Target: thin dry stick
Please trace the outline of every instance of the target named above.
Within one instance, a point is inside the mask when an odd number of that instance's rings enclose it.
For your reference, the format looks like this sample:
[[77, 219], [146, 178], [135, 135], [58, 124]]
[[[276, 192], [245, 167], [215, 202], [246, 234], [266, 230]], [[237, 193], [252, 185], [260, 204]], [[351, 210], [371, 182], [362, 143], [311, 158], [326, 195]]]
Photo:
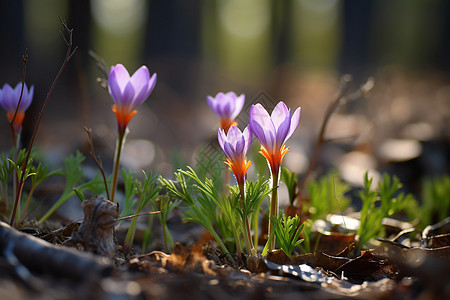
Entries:
[[94, 161], [97, 165], [102, 175], [104, 183], [107, 196], [108, 199], [110, 199], [106, 175], [103, 168], [102, 162], [100, 156], [96, 155], [95, 156], [95, 151], [93, 143], [91, 136], [91, 129], [85, 127], [86, 134], [88, 135], [88, 141], [90, 148], [89, 154]]
[[[13, 117], [9, 123], [11, 129], [13, 141], [14, 153], [14, 160], [16, 160], [19, 146], [19, 136], [20, 136], [19, 132], [16, 132], [14, 125], [15, 120], [22, 100], [26, 76], [26, 66], [28, 58], [28, 53], [27, 49], [25, 49], [25, 53], [23, 56], [23, 69], [22, 84], [21, 91], [18, 102]], [[14, 172], [13, 179], [13, 193], [14, 197], [17, 195], [18, 191], [17, 186], [18, 188], [18, 177], [16, 169]], [[7, 203], [8, 205], [8, 200]]]
[[133, 218], [135, 217], [151, 215], [161, 213], [161, 211], [152, 211], [150, 212], [149, 210], [149, 212], [137, 214], [135, 214], [123, 217], [117, 219], [116, 221], [121, 221], [127, 219]]
[[13, 137], [13, 141], [14, 147], [18, 147], [17, 142], [18, 144], [16, 133], [14, 127], [14, 122], [17, 116], [18, 111], [22, 100], [25, 82], [26, 76], [26, 66], [28, 58], [28, 51], [29, 50], [25, 49], [25, 54], [22, 56], [23, 60], [23, 71], [22, 84], [21, 91], [18, 103], [14, 114], [13, 117], [9, 123], [12, 133]]
[[373, 88], [374, 84], [374, 79], [370, 78], [356, 91], [345, 96], [347, 90], [347, 86], [351, 79], [351, 75], [344, 75], [341, 79], [337, 95], [333, 101], [329, 105], [325, 113], [319, 134], [319, 136], [314, 149], [312, 158], [308, 169], [300, 184], [299, 183], [300, 190], [294, 202], [296, 207], [300, 205], [301, 197], [306, 187], [307, 182], [309, 178], [317, 163], [318, 156], [321, 148], [324, 143], [328, 141], [325, 137], [325, 133], [330, 119], [333, 114], [337, 111], [337, 109], [350, 102], [362, 97], [366, 94]]
[[75, 47], [72, 52], [73, 40], [73, 29], [69, 29], [64, 21], [60, 17], [60, 21], [65, 31], [69, 36], [68, 41], [61, 30], [61, 34], [67, 46], [67, 50], [66, 55], [64, 61], [59, 70], [54, 80], [46, 97], [43, 105], [39, 114], [38, 119], [33, 132], [28, 149], [26, 158], [22, 167], [22, 172], [18, 187], [18, 192], [15, 201], [10, 223], [13, 227], [14, 222], [19, 201], [20, 200], [24, 184], [24, 177], [27, 166], [31, 152], [32, 147], [44, 112], [50, 98], [63, 71], [67, 65], [69, 61], [77, 49], [77, 47]]

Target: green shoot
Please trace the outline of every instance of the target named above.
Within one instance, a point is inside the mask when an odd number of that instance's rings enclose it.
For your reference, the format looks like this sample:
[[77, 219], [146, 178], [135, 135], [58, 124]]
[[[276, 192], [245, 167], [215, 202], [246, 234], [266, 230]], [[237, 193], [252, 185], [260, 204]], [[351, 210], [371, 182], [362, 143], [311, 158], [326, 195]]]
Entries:
[[289, 200], [290, 206], [294, 206], [294, 201], [297, 195], [298, 183], [298, 178], [295, 172], [290, 172], [286, 167], [282, 166], [281, 167], [281, 179], [285, 184], [287, 188], [289, 195]]
[[143, 240], [142, 244], [141, 253], [146, 253], [149, 248], [150, 244], [150, 241], [152, 237], [152, 230], [154, 218], [154, 214], [150, 214], [149, 217], [148, 222], [148, 226], [146, 230], [144, 232]]
[[[101, 193], [103, 187], [103, 183], [100, 177], [98, 176], [87, 182], [82, 183], [85, 178], [83, 170], [81, 167], [81, 165], [85, 159], [81, 152], [77, 151], [76, 155], [72, 155], [64, 159], [64, 167], [60, 174], [62, 174], [66, 179], [65, 187], [63, 192], [59, 199], [57, 200], [47, 212], [39, 221], [39, 223], [43, 223], [64, 203], [69, 199], [74, 196], [79, 192], [86, 190], [91, 192], [97, 194]], [[72, 188], [76, 187], [77, 192]]]
[[[300, 219], [297, 215], [293, 218], [290, 216], [286, 217], [285, 213], [283, 211], [277, 218], [272, 216], [273, 220], [274, 228], [273, 232], [275, 233], [276, 240], [281, 249], [286, 255], [291, 256], [294, 248], [300, 246], [304, 239], [299, 239], [302, 230], [304, 225], [302, 223], [300, 226]], [[262, 255], [267, 255], [268, 245], [267, 243]]]
[[[135, 179], [134, 176], [126, 175], [126, 172], [122, 172], [126, 183], [125, 186], [125, 191], [126, 195], [136, 194], [138, 197], [137, 203], [135, 207], [135, 214], [138, 215], [146, 206], [149, 202], [154, 201], [157, 196], [158, 196], [161, 189], [160, 185], [158, 185], [158, 180], [159, 176], [152, 176], [152, 174], [148, 175], [143, 171], [142, 172], [144, 177], [142, 183], [139, 179]], [[136, 229], [137, 215], [132, 220], [125, 239], [124, 246], [125, 249], [130, 249], [134, 239]], [[134, 183], [127, 183], [127, 181], [131, 181], [134, 180]], [[129, 187], [133, 189], [133, 191], [128, 191]]]
[[137, 178], [136, 180], [136, 174], [132, 172], [128, 172], [124, 169], [122, 169], [122, 175], [124, 186], [125, 199], [125, 203], [121, 213], [120, 212], [120, 217], [123, 217], [131, 215], [134, 213], [134, 207], [136, 206], [137, 200], [135, 197], [137, 192], [136, 187]]
[[359, 195], [363, 204], [360, 214], [360, 227], [357, 232], [359, 240], [358, 246], [360, 250], [367, 242], [376, 237], [383, 237], [385, 233], [382, 223], [383, 218], [391, 216], [395, 213], [406, 208], [411, 201], [414, 201], [411, 195], [406, 195], [402, 192], [395, 197], [398, 190], [402, 187], [399, 180], [396, 176], [391, 177], [385, 173], [383, 176], [383, 180], [379, 182], [378, 188], [379, 192], [371, 190], [373, 179], [368, 177], [368, 173], [366, 171], [364, 183], [364, 188]]
[[156, 198], [152, 201], [152, 205], [154, 210], [158, 210], [161, 212], [158, 215], [163, 232], [164, 245], [166, 253], [170, 252], [173, 247], [174, 243], [169, 230], [168, 231], [167, 222], [169, 214], [172, 210], [180, 204], [180, 200], [171, 201], [169, 196], [161, 196]]
[[[272, 190], [269, 185], [269, 181], [265, 180], [263, 176], [260, 176], [256, 182], [250, 181], [246, 181], [246, 194], [244, 206], [244, 210], [238, 210], [241, 216], [242, 221], [245, 221], [246, 216], [251, 216], [251, 224], [253, 224], [254, 238], [253, 243], [256, 249], [258, 245], [259, 214], [261, 205], [264, 198], [271, 193]], [[233, 197], [237, 199], [239, 198], [239, 186], [230, 186], [229, 189], [231, 194], [230, 194], [229, 198]]]
[[[26, 215], [32, 198], [35, 191], [42, 182], [48, 178], [59, 173], [59, 170], [49, 172], [47, 165], [43, 165], [40, 161], [37, 166], [31, 164], [35, 158], [35, 153], [33, 149], [30, 155], [27, 165], [25, 169], [24, 180], [31, 178], [31, 186], [26, 197], [21, 198], [16, 208], [18, 216], [17, 221], [23, 221]], [[13, 148], [8, 155], [10, 157], [16, 156], [15, 161], [6, 157], [3, 153], [0, 162], [0, 177], [1, 187], [0, 200], [5, 204], [7, 211], [12, 204], [8, 196], [8, 184], [13, 174], [13, 170], [15, 169], [14, 176], [21, 177], [22, 175], [22, 165], [23, 165], [27, 155], [26, 149], [22, 149], [16, 154]]]
[[9, 153], [6, 157], [3, 152], [2, 155], [0, 163], [0, 173], [1, 191], [0, 197], [1, 201], [5, 203], [6, 208], [8, 209], [10, 205], [10, 202], [8, 196], [8, 183], [12, 175], [14, 169], [14, 165], [12, 164], [8, 158], [9, 157], [13, 157], [16, 149], [12, 148]]
[[[228, 229], [235, 228], [230, 233], [237, 232], [236, 223], [236, 217], [230, 217], [235, 214], [237, 203], [232, 205], [227, 201], [222, 201], [214, 187], [213, 181], [208, 179], [202, 182], [192, 168], [188, 167], [188, 171], [179, 170], [175, 173], [176, 181], [169, 180], [162, 178], [160, 180], [162, 185], [168, 192], [168, 196], [174, 198], [179, 199], [189, 207], [184, 216], [184, 220], [198, 223], [204, 226], [211, 234], [224, 252], [231, 258], [231, 255], [229, 250], [214, 228], [216, 226], [223, 229], [225, 227], [217, 224], [226, 224], [220, 220], [229, 221]], [[219, 215], [218, 208], [220, 205], [223, 210], [223, 216]]]
[[29, 206], [30, 202], [31, 199], [37, 187], [45, 180], [52, 176], [60, 174], [61, 172], [60, 170], [56, 170], [51, 172], [48, 171], [48, 167], [47, 165], [43, 166], [40, 162], [37, 167], [33, 166], [31, 168], [31, 172], [35, 174], [31, 178], [31, 188], [29, 192], [23, 209], [21, 221], [22, 221], [27, 214], [27, 210]]
[[304, 241], [299, 247], [302, 253], [306, 254], [307, 253], [314, 253], [318, 246], [319, 241], [320, 239], [320, 235], [318, 236], [313, 248], [311, 242], [312, 242], [312, 238], [315, 234], [316, 233], [312, 231], [312, 227], [314, 223], [311, 219], [307, 219], [302, 225], [303, 225], [303, 229]]
[[[415, 210], [416, 217], [418, 218], [421, 229], [423, 229], [427, 226], [441, 221], [450, 215], [450, 175], [446, 175], [440, 178], [423, 180], [422, 203], [420, 210]], [[408, 207], [410, 212], [413, 208]], [[416, 213], [420, 211], [420, 214]]]
[[341, 210], [345, 210], [349, 206], [351, 202], [349, 198], [344, 195], [351, 189], [348, 185], [343, 183], [334, 173], [330, 173], [316, 180], [311, 180], [308, 182], [309, 202], [303, 208], [309, 212], [313, 220], [321, 219], [325, 218], [328, 214], [337, 212], [341, 213]]

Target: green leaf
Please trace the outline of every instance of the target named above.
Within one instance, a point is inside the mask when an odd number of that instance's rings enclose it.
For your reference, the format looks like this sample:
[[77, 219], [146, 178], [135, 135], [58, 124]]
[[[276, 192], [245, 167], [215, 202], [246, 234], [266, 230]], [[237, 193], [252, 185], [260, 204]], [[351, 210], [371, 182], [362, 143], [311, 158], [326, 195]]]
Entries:
[[285, 184], [287, 188], [289, 195], [289, 202], [292, 207], [294, 201], [297, 194], [298, 182], [298, 178], [295, 172], [290, 172], [286, 167], [282, 166], [281, 169], [281, 179]]
[[73, 186], [73, 190], [78, 198], [82, 201], [85, 201], [85, 197], [84, 195], [78, 188], [74, 187]]

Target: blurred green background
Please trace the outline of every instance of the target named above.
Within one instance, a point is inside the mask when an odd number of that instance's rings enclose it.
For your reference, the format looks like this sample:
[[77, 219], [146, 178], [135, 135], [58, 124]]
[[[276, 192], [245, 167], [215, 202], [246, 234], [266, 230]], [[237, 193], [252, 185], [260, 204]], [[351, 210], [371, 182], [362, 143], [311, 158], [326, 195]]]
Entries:
[[[450, 2], [445, 0], [348, 1], [328, 0], [164, 0], [156, 1], [134, 0], [11, 0], [0, 2], [0, 29], [2, 40], [0, 51], [0, 83], [16, 84], [22, 77], [22, 53], [28, 48], [27, 83], [35, 85], [35, 98], [24, 125], [24, 141], [28, 140], [37, 115], [53, 79], [65, 55], [65, 45], [58, 32], [61, 28], [58, 15], [74, 30], [74, 42], [78, 50], [58, 85], [47, 111], [37, 141], [50, 157], [57, 159], [85, 145], [84, 125], [92, 128], [98, 147], [113, 154], [116, 125], [109, 96], [95, 81], [100, 74], [87, 51], [93, 50], [110, 65], [122, 63], [132, 72], [144, 64], [159, 75], [156, 88], [130, 124], [130, 144], [137, 142], [133, 155], [138, 158], [136, 168], [149, 166], [164, 174], [171, 173], [174, 165], [191, 162], [198, 148], [215, 138], [219, 121], [206, 105], [206, 96], [232, 90], [239, 94], [244, 92], [249, 105], [262, 95], [270, 100], [283, 100], [291, 107], [303, 106], [302, 119], [291, 144], [291, 151], [285, 160], [295, 171], [304, 172], [326, 106], [333, 98], [342, 74], [353, 74], [355, 89], [371, 75], [376, 78], [376, 87], [367, 101], [347, 107], [346, 114], [329, 127], [332, 133], [351, 136], [357, 129], [361, 139], [350, 142], [352, 149], [375, 155], [382, 140], [388, 138], [406, 138], [418, 141], [438, 141], [448, 145], [448, 125], [450, 93]], [[8, 149], [9, 131], [5, 118], [0, 118], [2, 150]], [[331, 150], [321, 160], [335, 165], [344, 152]], [[420, 137], [405, 133], [408, 125], [418, 125], [425, 134]], [[445, 167], [438, 172], [448, 171], [448, 155], [443, 155], [445, 161], [434, 163]]]

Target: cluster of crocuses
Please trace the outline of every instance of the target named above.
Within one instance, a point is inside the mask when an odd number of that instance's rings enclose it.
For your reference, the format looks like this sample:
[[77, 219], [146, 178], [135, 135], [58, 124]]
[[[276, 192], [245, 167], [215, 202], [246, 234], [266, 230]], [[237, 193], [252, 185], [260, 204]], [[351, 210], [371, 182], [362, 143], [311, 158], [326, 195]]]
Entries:
[[[218, 139], [221, 147], [226, 156], [226, 163], [235, 175], [240, 192], [242, 210], [245, 202], [245, 183], [247, 171], [251, 164], [246, 157], [254, 134], [261, 143], [261, 153], [267, 160], [272, 176], [272, 192], [270, 208], [270, 215], [278, 216], [278, 199], [277, 188], [279, 180], [281, 160], [289, 149], [285, 144], [286, 140], [292, 135], [299, 122], [301, 108], [296, 109], [292, 116], [289, 108], [281, 101], [276, 106], [270, 116], [261, 104], [252, 105], [249, 118], [249, 125], [241, 132], [235, 119], [242, 109], [245, 101], [245, 95], [238, 96], [233, 92], [225, 93], [219, 93], [214, 97], [207, 96], [207, 101], [212, 110], [220, 117], [221, 126], [218, 131]], [[146, 100], [155, 86], [157, 77], [156, 73], [151, 76], [147, 67], [142, 65], [131, 77], [123, 65], [118, 64], [111, 67], [108, 80], [108, 86], [109, 92], [114, 102], [112, 109], [117, 118], [118, 128], [118, 138], [110, 194], [110, 200], [114, 202], [121, 153], [129, 122], [137, 113], [136, 108]], [[6, 83], [0, 91], [0, 104], [7, 112], [7, 117], [13, 130], [14, 143], [16, 147], [26, 109], [30, 106], [33, 97], [34, 87], [28, 88], [20, 82], [14, 89]], [[248, 219], [246, 222], [246, 246], [254, 252]], [[271, 250], [274, 246], [274, 239], [268, 243]], [[274, 226], [269, 222], [269, 235]]]
[[[243, 107], [245, 99], [244, 95], [237, 96], [233, 91], [228, 93], [218, 93], [215, 98], [208, 96], [207, 101], [212, 110], [221, 118], [221, 127], [218, 131], [218, 140], [221, 147], [226, 156], [226, 163], [230, 168], [234, 174], [241, 194], [241, 206], [243, 206], [245, 194], [245, 182], [247, 171], [251, 164], [246, 158], [247, 152], [252, 141], [253, 134], [257, 137], [261, 144], [261, 149], [260, 153], [266, 158], [271, 172], [272, 180], [272, 193], [270, 203], [270, 216], [278, 216], [278, 197], [277, 188], [279, 183], [280, 169], [281, 161], [289, 149], [285, 144], [287, 140], [293, 133], [297, 127], [300, 119], [301, 108], [297, 108], [292, 115], [290, 110], [281, 100], [276, 106], [270, 115], [260, 103], [251, 106], [249, 117], [249, 124], [242, 132], [237, 126], [235, 119]], [[250, 231], [247, 220], [247, 246], [253, 250]], [[273, 249], [275, 245], [275, 238], [272, 234], [273, 238], [268, 243], [269, 250]], [[273, 225], [269, 217], [269, 236], [273, 229]]]

